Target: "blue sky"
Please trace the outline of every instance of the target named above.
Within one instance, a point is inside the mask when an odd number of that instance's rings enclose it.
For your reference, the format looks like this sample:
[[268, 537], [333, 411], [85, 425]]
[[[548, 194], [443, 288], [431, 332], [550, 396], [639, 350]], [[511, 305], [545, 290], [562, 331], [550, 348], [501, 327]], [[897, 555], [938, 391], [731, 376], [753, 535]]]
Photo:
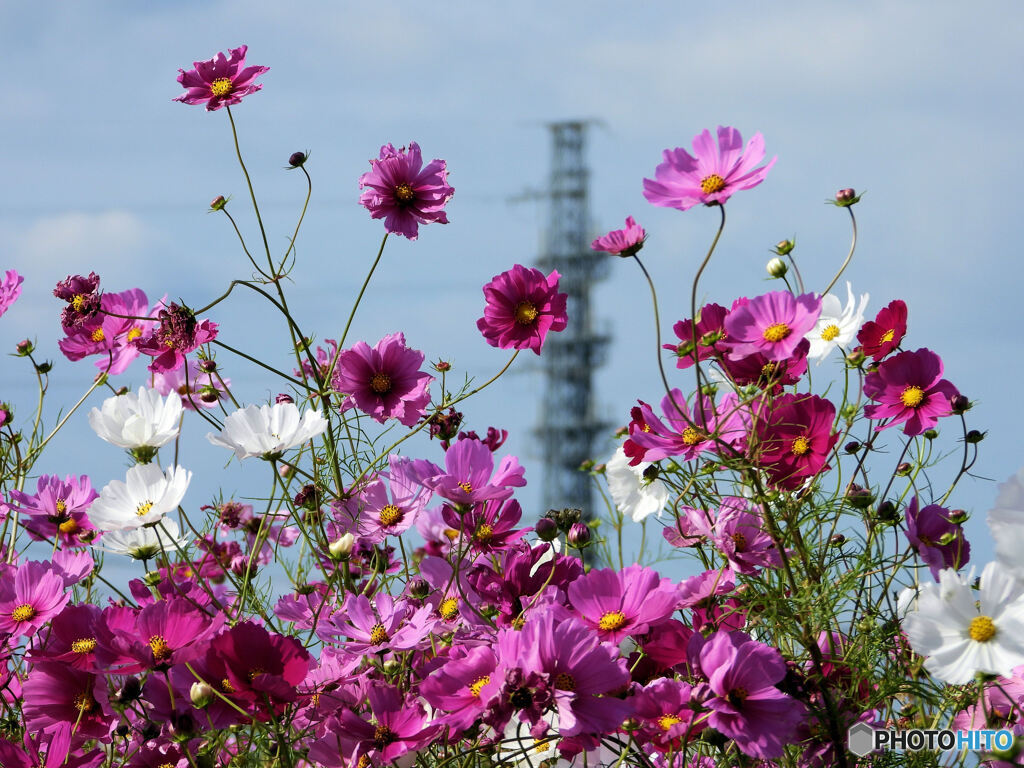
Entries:
[[[858, 207], [862, 244], [845, 277], [870, 296], [869, 315], [899, 296], [910, 306], [908, 348], [930, 347], [944, 358], [947, 377], [976, 402], [969, 425], [989, 432], [977, 470], [998, 483], [1024, 465], [1024, 410], [1019, 406], [1021, 293], [1019, 190], [1024, 49], [1018, 44], [1024, 6], [996, 1], [970, 12], [958, 3], [878, 1], [853, 4], [809, 2], [692, 5], [584, 3], [446, 4], [310, 2], [297, 7], [271, 2], [4, 4], [0, 9], [5, 86], [0, 93], [0, 161], [8, 180], [0, 189], [0, 265], [26, 275], [23, 298], [0, 322], [0, 348], [34, 336], [43, 355], [57, 361], [51, 405], [72, 403], [94, 373], [89, 363], [67, 363], [56, 350], [60, 304], [49, 291], [67, 273], [98, 271], [109, 291], [141, 286], [153, 300], [166, 293], [200, 306], [248, 270], [230, 229], [205, 207], [216, 194], [235, 195], [234, 211], [244, 211], [244, 182], [235, 163], [226, 114], [174, 103], [177, 69], [245, 42], [251, 63], [270, 66], [263, 89], [236, 109], [242, 145], [261, 200], [272, 247], [282, 253], [303, 195], [301, 175], [282, 171], [290, 152], [310, 149], [314, 192], [290, 292], [302, 326], [321, 338], [337, 336], [383, 232], [357, 204], [357, 180], [382, 143], [418, 141], [427, 157], [446, 158], [456, 194], [448, 209], [451, 225], [425, 227], [418, 242], [392, 241], [350, 337], [374, 343], [386, 333], [404, 329], [411, 345], [476, 377], [487, 377], [504, 363], [506, 354], [487, 346], [474, 327], [484, 308], [480, 286], [517, 262], [530, 265], [539, 251], [545, 217], [542, 201], [512, 205], [507, 199], [544, 185], [550, 158], [545, 122], [596, 118], [588, 152], [595, 234], [617, 227], [632, 213], [651, 233], [643, 255], [660, 286], [664, 327], [684, 316], [691, 277], [717, 224], [715, 211], [654, 209], [641, 197], [641, 179], [652, 174], [665, 147], [686, 146], [698, 131], [722, 123], [762, 134], [777, 163], [764, 185], [729, 202], [729, 226], [702, 283], [701, 298], [722, 302], [776, 288], [762, 279], [771, 244], [796, 234], [798, 259], [809, 287], [824, 287], [845, 254], [849, 234], [846, 214], [821, 203], [841, 186], [868, 190]], [[598, 373], [598, 415], [623, 424], [634, 400], [658, 398], [647, 290], [633, 264], [617, 261], [593, 304], [615, 338], [607, 366]], [[540, 449], [532, 441], [540, 377], [526, 366], [464, 409], [470, 426], [481, 431], [500, 418], [533, 483], [519, 495], [529, 516], [539, 512]], [[89, 432], [83, 410], [38, 470], [91, 475], [98, 486], [123, 473], [124, 458]], [[213, 314], [226, 339], [286, 363], [286, 334], [253, 299], [241, 297]], [[246, 479], [236, 466], [212, 476], [226, 456], [204, 443], [205, 425], [193, 422], [183, 462], [198, 474], [186, 502], [199, 506], [221, 479], [227, 493], [245, 493]], [[975, 512], [970, 529], [980, 563], [988, 550], [982, 515], [996, 495], [996, 482], [966, 479], [951, 502]], [[34, 398], [22, 362], [8, 357], [0, 373], [0, 395], [27, 417]], [[222, 359], [242, 398], [261, 402], [280, 387], [249, 367]], [[141, 361], [121, 379], [134, 387], [144, 380]], [[240, 219], [255, 238], [251, 215]]]

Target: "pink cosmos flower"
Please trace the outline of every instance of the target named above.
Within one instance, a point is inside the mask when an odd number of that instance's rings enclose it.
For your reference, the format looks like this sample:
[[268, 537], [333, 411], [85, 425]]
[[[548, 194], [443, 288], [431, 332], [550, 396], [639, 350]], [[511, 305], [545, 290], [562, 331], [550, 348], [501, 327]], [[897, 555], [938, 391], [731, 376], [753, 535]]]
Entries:
[[866, 406], [863, 413], [871, 419], [890, 419], [876, 427], [876, 431], [904, 424], [904, 433], [909, 436], [916, 436], [935, 426], [939, 418], [952, 414], [951, 398], [960, 393], [953, 384], [942, 378], [943, 366], [941, 359], [933, 351], [923, 348], [913, 352], [905, 351], [880, 363], [878, 369], [866, 376], [863, 389], [866, 395], [877, 402]]
[[907, 306], [902, 300], [895, 300], [880, 310], [874, 321], [867, 321], [857, 334], [857, 338], [860, 343], [860, 349], [865, 356], [870, 356], [877, 362], [884, 358], [899, 346], [907, 330]]
[[425, 508], [431, 494], [410, 475], [407, 468], [407, 462], [395, 455], [390, 457], [389, 490], [379, 478], [364, 486], [357, 495], [338, 504], [338, 511], [349, 516], [358, 535], [367, 541], [376, 543], [384, 540], [386, 536], [398, 536], [410, 528], [418, 515]]
[[84, 475], [76, 479], [73, 475], [66, 476], [63, 481], [56, 475], [43, 475], [38, 478], [36, 493], [28, 494], [14, 489], [10, 491], [11, 507], [18, 509], [30, 517], [24, 520], [24, 525], [34, 539], [59, 537], [62, 544], [76, 546], [81, 544], [80, 535], [95, 528], [85, 513], [99, 494], [93, 489], [88, 476]]
[[61, 324], [66, 333], [71, 334], [83, 328], [93, 329], [99, 322], [98, 314], [101, 303], [101, 297], [99, 290], [100, 277], [92, 271], [87, 278], [80, 275], [70, 276], [57, 284], [53, 292], [54, 296], [68, 302], [61, 315]]
[[428, 388], [433, 377], [419, 370], [425, 357], [422, 352], [407, 347], [403, 332], [388, 334], [372, 349], [362, 340], [340, 354], [333, 380], [334, 388], [345, 395], [341, 405], [341, 412], [356, 407], [381, 424], [393, 418], [408, 427], [415, 425], [423, 415], [430, 400]]
[[[828, 469], [827, 460], [840, 435], [832, 431], [836, 412], [833, 403], [815, 395], [786, 393], [770, 399], [763, 399], [754, 409], [757, 416], [756, 428], [759, 450], [758, 458], [762, 468], [766, 470], [772, 483], [780, 488], [793, 489], [799, 487], [806, 479]], [[760, 408], [771, 408], [766, 412]]]
[[234, 49], [229, 49], [227, 57], [223, 52], [218, 52], [215, 57], [205, 61], [196, 61], [192, 70], [186, 71], [180, 68], [177, 80], [187, 91], [173, 100], [192, 105], [205, 104], [207, 111], [214, 111], [222, 107], [240, 103], [242, 98], [261, 89], [263, 84], [255, 84], [254, 80], [265, 72], [269, 71], [269, 67], [261, 66], [244, 67], [247, 46], [243, 45]]
[[635, 255], [643, 246], [646, 236], [645, 230], [637, 224], [632, 216], [628, 216], [625, 221], [625, 228], [620, 230], [614, 230], [601, 237], [594, 240], [590, 245], [593, 250], [606, 252], [623, 257], [629, 257]]
[[124, 316], [143, 317], [150, 314], [147, 296], [141, 289], [131, 289], [120, 293], [111, 294], [105, 293], [100, 298], [99, 324], [94, 327], [88, 327], [69, 334], [58, 342], [60, 349], [69, 360], [76, 361], [92, 355], [102, 355], [95, 364], [98, 369], [111, 375], [121, 374], [139, 354], [138, 349], [131, 342], [149, 332], [149, 323], [135, 319], [129, 319]]
[[454, 188], [447, 184], [446, 162], [436, 158], [424, 167], [420, 147], [416, 142], [410, 142], [408, 150], [404, 148], [397, 150], [389, 143], [381, 147], [379, 159], [370, 161], [371, 170], [360, 177], [359, 186], [362, 191], [359, 201], [370, 212], [373, 219], [383, 218], [386, 232], [403, 235], [412, 241], [418, 238], [418, 225], [434, 222], [447, 224], [448, 220], [444, 207], [454, 194]]
[[[698, 310], [696, 334], [697, 344], [696, 359], [700, 361], [713, 357], [719, 357], [728, 349], [724, 321], [729, 311], [716, 303], [710, 303]], [[680, 340], [678, 344], [664, 344], [663, 348], [670, 350], [677, 356], [677, 368], [684, 369], [694, 365], [693, 332], [693, 320], [679, 320], [673, 327], [673, 331]]]
[[23, 718], [29, 731], [53, 731], [65, 723], [73, 726], [72, 748], [92, 738], [109, 743], [111, 730], [117, 717], [109, 705], [106, 679], [63, 663], [42, 661], [34, 665], [23, 687]]
[[48, 632], [38, 633], [35, 637], [31, 655], [33, 662], [43, 659], [68, 664], [77, 669], [92, 672], [100, 672], [95, 653], [98, 643], [96, 627], [101, 617], [100, 607], [86, 603], [76, 605], [67, 605], [52, 621]]
[[14, 270], [7, 270], [4, 278], [0, 283], [0, 317], [15, 303], [21, 294], [21, 284], [25, 279]]
[[458, 646], [454, 656], [420, 683], [420, 695], [437, 711], [444, 714], [434, 722], [449, 726], [457, 735], [468, 729], [483, 712], [486, 702], [481, 699], [481, 689], [489, 683], [496, 667], [497, 661], [494, 650], [489, 644], [469, 648]]
[[635, 709], [634, 716], [640, 727], [636, 738], [642, 743], [650, 743], [659, 751], [679, 750], [682, 746], [684, 738], [693, 739], [704, 729], [706, 722], [699, 722], [699, 713], [691, 706], [692, 688], [689, 684], [672, 679], [660, 678], [636, 692], [634, 699]]
[[477, 321], [477, 326], [489, 344], [502, 349], [531, 349], [539, 355], [547, 333], [565, 330], [568, 320], [566, 312], [567, 294], [558, 292], [559, 273], [553, 270], [546, 278], [540, 270], [527, 268], [517, 264], [512, 269], [494, 277], [483, 289], [486, 300], [484, 316]]
[[525, 535], [526, 529], [516, 528], [523, 514], [519, 502], [514, 499], [503, 500], [490, 500], [475, 504], [468, 512], [460, 513], [447, 504], [443, 506], [442, 517], [452, 530], [459, 531], [464, 537], [471, 551], [482, 553], [490, 553], [508, 548]]
[[217, 324], [209, 320], [198, 321], [190, 309], [172, 302], [169, 306], [158, 310], [157, 315], [159, 326], [148, 336], [136, 339], [134, 343], [139, 351], [154, 358], [148, 367], [152, 373], [161, 373], [176, 370], [185, 364], [185, 355], [198, 347], [215, 339], [217, 335]]
[[946, 568], [958, 569], [969, 563], [970, 545], [965, 536], [961, 524], [952, 522], [950, 510], [936, 504], [929, 505], [919, 508], [918, 496], [914, 495], [909, 504], [905, 516], [906, 528], [905, 533], [909, 542], [914, 548], [923, 562], [928, 566], [934, 579], [939, 582], [941, 571]]
[[761, 351], [738, 359], [733, 359], [726, 355], [719, 361], [723, 370], [734, 383], [740, 386], [756, 385], [760, 388], [772, 392], [779, 392], [783, 387], [797, 383], [807, 370], [810, 341], [805, 337], [796, 346], [791, 356], [781, 361], [770, 361]]
[[385, 593], [376, 593], [372, 602], [364, 595], [349, 595], [343, 607], [337, 611], [326, 620], [321, 620], [316, 634], [326, 641], [342, 636], [349, 638], [344, 645], [345, 651], [354, 654], [388, 651], [404, 651], [420, 647], [424, 644], [424, 640], [434, 627], [434, 622], [430, 618], [431, 608], [424, 606], [416, 608], [404, 599], [397, 600]]
[[760, 352], [770, 361], [783, 361], [792, 356], [800, 343], [816, 323], [821, 310], [821, 300], [813, 294], [794, 295], [787, 291], [776, 291], [759, 296], [733, 308], [725, 320], [724, 326], [732, 347], [730, 357], [736, 359]]
[[570, 584], [568, 590], [569, 602], [585, 624], [597, 630], [602, 640], [616, 644], [626, 637], [645, 633], [650, 627], [669, 619], [679, 604], [679, 588], [669, 578], [663, 578], [654, 570], [633, 564], [620, 571], [609, 569], [593, 570]]
[[13, 578], [0, 579], [0, 633], [7, 633], [17, 636], [32, 636], [47, 622], [63, 610], [71, 595], [66, 592], [63, 579], [49, 562], [30, 561], [19, 565]]
[[629, 426], [629, 437], [623, 446], [632, 466], [676, 456], [686, 461], [694, 460], [701, 453], [715, 449], [717, 439], [727, 444], [736, 443], [745, 436], [741, 421], [737, 419], [733, 407], [736, 403], [735, 396], [723, 398], [721, 417], [713, 401], [704, 395], [698, 396], [699, 404], [692, 413], [681, 391], [675, 388], [660, 402], [665, 422], [657, 417], [650, 406], [642, 401], [631, 412], [632, 420]]
[[450, 447], [445, 454], [445, 470], [426, 460], [414, 460], [409, 463], [409, 471], [419, 478], [419, 482], [436, 493], [455, 504], [470, 505], [491, 499], [500, 500], [510, 497], [513, 493], [512, 488], [525, 486], [524, 470], [515, 456], [506, 456], [499, 463], [495, 472], [493, 455], [485, 443], [473, 440], [463, 440]]
[[710, 534], [713, 542], [725, 557], [732, 569], [739, 573], [754, 574], [764, 567], [776, 567], [781, 565], [781, 559], [773, 541], [763, 527], [763, 521], [758, 509], [745, 499], [734, 497], [725, 497]]
[[719, 126], [717, 148], [709, 130], [705, 130], [693, 140], [694, 155], [690, 155], [685, 149], [663, 150], [664, 162], [656, 168], [655, 179], [644, 179], [644, 197], [654, 205], [674, 208], [684, 211], [700, 203], [707, 205], [724, 204], [735, 191], [753, 188], [762, 182], [775, 162], [775, 156], [761, 168], [754, 167], [764, 159], [764, 140], [760, 133], [754, 134], [743, 151], [741, 134], [735, 128]]

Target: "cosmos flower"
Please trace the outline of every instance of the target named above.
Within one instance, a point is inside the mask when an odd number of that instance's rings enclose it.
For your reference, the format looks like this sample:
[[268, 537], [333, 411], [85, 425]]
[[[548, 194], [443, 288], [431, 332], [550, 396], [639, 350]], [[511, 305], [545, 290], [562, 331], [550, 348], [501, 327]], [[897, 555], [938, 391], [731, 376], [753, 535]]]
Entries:
[[135, 560], [147, 561], [152, 559], [162, 552], [176, 553], [178, 549], [184, 549], [190, 542], [190, 538], [181, 535], [178, 525], [172, 517], [165, 517], [154, 526], [150, 526], [106, 532], [101, 539], [91, 544], [92, 548], [130, 557]]
[[372, 348], [361, 340], [340, 354], [332, 383], [335, 389], [346, 396], [341, 403], [341, 412], [356, 407], [381, 424], [393, 418], [408, 427], [414, 426], [422, 417], [430, 401], [429, 385], [434, 379], [420, 369], [425, 357], [421, 351], [407, 347], [404, 334], [399, 332], [385, 336]]
[[220, 433], [208, 433], [207, 438], [211, 443], [232, 449], [238, 459], [257, 457], [268, 459], [279, 458], [284, 451], [302, 444], [323, 432], [327, 426], [327, 421], [318, 410], [310, 410], [301, 415], [295, 403], [282, 402], [258, 407], [253, 405], [237, 410], [228, 416]]
[[90, 520], [99, 530], [114, 531], [138, 528], [161, 520], [178, 506], [183, 498], [193, 474], [181, 467], [168, 468], [165, 474], [156, 464], [141, 464], [128, 469], [125, 482], [114, 480], [102, 489], [100, 496], [89, 509]]
[[197, 321], [193, 312], [189, 308], [172, 303], [166, 307], [157, 310], [157, 319], [160, 325], [146, 336], [136, 339], [134, 343], [140, 352], [154, 357], [148, 368], [152, 373], [161, 373], [176, 370], [185, 364], [186, 354], [215, 339], [218, 332], [217, 324], [209, 320]]
[[832, 430], [836, 412], [833, 403], [815, 395], [785, 393], [772, 398], [764, 398], [754, 409], [758, 416], [755, 428], [758, 440], [760, 465], [768, 472], [770, 481], [778, 487], [792, 489], [800, 486], [805, 480], [828, 468], [827, 460], [840, 436]]
[[951, 398], [960, 393], [953, 384], [942, 378], [943, 364], [938, 355], [923, 347], [913, 352], [905, 351], [880, 363], [877, 370], [868, 374], [865, 378], [863, 387], [865, 395], [876, 402], [865, 406], [864, 414], [872, 419], [889, 419], [886, 423], [876, 426], [876, 431], [904, 424], [904, 433], [909, 436], [916, 436], [935, 426], [939, 418], [952, 414]]
[[176, 438], [179, 434], [182, 406], [180, 398], [175, 394], [164, 399], [157, 390], [139, 386], [138, 391], [107, 398], [100, 409], [94, 407], [89, 414], [89, 424], [100, 438], [116, 446], [132, 451], [147, 449], [150, 459], [156, 450]]
[[132, 289], [118, 293], [105, 293], [100, 296], [100, 310], [97, 324], [84, 327], [67, 335], [58, 341], [58, 345], [65, 356], [70, 360], [75, 361], [94, 355], [100, 356], [94, 365], [101, 371], [110, 375], [116, 375], [124, 372], [139, 353], [133, 341], [148, 333], [152, 324], [136, 318], [150, 316], [149, 304], [145, 293], [139, 289]]
[[48, 562], [29, 561], [19, 565], [13, 576], [0, 579], [0, 633], [29, 637], [64, 608], [70, 598], [70, 593], [66, 592], [63, 578]]
[[808, 357], [820, 362], [837, 347], [845, 347], [855, 336], [860, 328], [869, 296], [863, 293], [857, 303], [852, 292], [851, 284], [847, 282], [847, 302], [844, 308], [838, 298], [831, 293], [822, 297], [821, 313], [814, 327], [807, 335], [810, 345]]
[[596, 630], [603, 641], [617, 643], [627, 636], [643, 634], [652, 626], [669, 619], [680, 602], [679, 588], [669, 578], [663, 578], [654, 570], [633, 564], [620, 571], [609, 569], [595, 569], [570, 584], [568, 590], [569, 602], [584, 623]]
[[950, 510], [936, 504], [919, 507], [919, 499], [915, 494], [911, 499], [905, 514], [906, 529], [905, 533], [909, 542], [931, 571], [933, 578], [938, 579], [940, 571], [945, 568], [959, 569], [969, 562], [970, 552], [970, 544], [966, 539], [961, 525], [952, 521]]
[[517, 264], [510, 270], [495, 276], [483, 289], [486, 301], [484, 316], [477, 321], [477, 327], [490, 345], [503, 349], [532, 349], [538, 356], [548, 332], [565, 330], [568, 320], [566, 312], [567, 294], [558, 292], [559, 273], [553, 270], [546, 278], [540, 270], [527, 268]]
[[815, 325], [821, 312], [821, 300], [813, 294], [794, 295], [787, 291], [776, 291], [759, 296], [733, 308], [725, 320], [724, 326], [732, 348], [730, 356], [735, 359], [760, 352], [770, 361], [783, 361], [792, 356], [796, 348]]
[[446, 162], [436, 158], [424, 167], [420, 147], [416, 142], [410, 142], [409, 147], [397, 150], [390, 143], [381, 147], [379, 159], [370, 160], [371, 170], [360, 177], [359, 186], [362, 191], [359, 201], [370, 213], [373, 219], [383, 218], [386, 232], [403, 235], [411, 240], [418, 239], [418, 225], [435, 222], [447, 224], [448, 220], [444, 207], [454, 194], [454, 188], [447, 184]]
[[227, 57], [223, 52], [218, 52], [215, 57], [205, 61], [196, 61], [192, 70], [187, 71], [180, 69], [177, 81], [187, 90], [181, 95], [173, 100], [192, 105], [205, 104], [207, 111], [215, 111], [222, 107], [240, 103], [244, 97], [261, 89], [263, 85], [254, 83], [255, 79], [269, 70], [269, 67], [261, 66], [244, 67], [247, 46], [243, 45], [234, 49], [229, 49]]
[[594, 240], [590, 245], [593, 250], [606, 252], [623, 257], [630, 257], [637, 253], [643, 246], [646, 235], [645, 230], [637, 224], [632, 216], [628, 216], [625, 221], [625, 228], [620, 230], [614, 230], [601, 237]]
[[657, 166], [654, 179], [644, 179], [644, 197], [654, 205], [674, 208], [684, 211], [698, 204], [712, 205], [725, 203], [734, 192], [755, 187], [762, 182], [775, 161], [774, 156], [764, 167], [755, 167], [764, 159], [764, 140], [760, 133], [754, 134], [743, 151], [741, 134], [735, 128], [718, 126], [718, 147], [708, 129], [693, 139], [694, 156], [681, 148], [663, 150], [664, 162]]
[[648, 477], [648, 468], [654, 466], [649, 462], [642, 462], [632, 466], [621, 444], [606, 464], [605, 475], [611, 497], [617, 508], [622, 514], [630, 517], [637, 523], [656, 513], [660, 517], [670, 495], [669, 487], [657, 477], [656, 470]]
[[0, 282], [0, 317], [17, 301], [21, 293], [21, 288], [24, 278], [14, 270], [7, 270], [4, 277]]
[[878, 312], [874, 321], [866, 322], [857, 335], [861, 350], [865, 356], [871, 356], [876, 362], [880, 361], [899, 346], [907, 330], [907, 306], [902, 300], [895, 300]]

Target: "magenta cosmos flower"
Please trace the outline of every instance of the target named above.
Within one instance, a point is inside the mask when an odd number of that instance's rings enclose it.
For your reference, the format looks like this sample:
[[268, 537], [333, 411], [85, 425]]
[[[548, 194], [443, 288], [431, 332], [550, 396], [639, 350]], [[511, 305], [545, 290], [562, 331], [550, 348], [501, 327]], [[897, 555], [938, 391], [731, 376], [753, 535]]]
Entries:
[[14, 304], [21, 294], [21, 284], [25, 279], [14, 270], [7, 270], [4, 279], [0, 281], [0, 317]]
[[951, 398], [960, 393], [953, 384], [942, 378], [943, 366], [941, 359], [932, 351], [922, 348], [913, 352], [905, 351], [881, 363], [876, 371], [868, 374], [864, 382], [864, 393], [877, 403], [866, 405], [864, 411], [870, 419], [890, 419], [887, 423], [879, 425], [877, 431], [903, 423], [905, 435], [916, 436], [935, 426], [939, 418], [952, 414]]
[[962, 526], [952, 520], [953, 514], [950, 510], [936, 504], [928, 505], [920, 509], [917, 495], [911, 499], [905, 515], [907, 540], [914, 548], [923, 562], [928, 566], [934, 579], [939, 582], [941, 571], [946, 568], [958, 569], [969, 563], [970, 545], [965, 536]]
[[154, 373], [164, 373], [176, 370], [186, 363], [186, 354], [215, 339], [217, 335], [217, 324], [209, 320], [198, 321], [190, 309], [172, 302], [168, 307], [158, 310], [157, 315], [159, 325], [149, 336], [136, 339], [134, 343], [139, 351], [154, 358], [147, 368]]
[[490, 345], [504, 349], [532, 349], [538, 356], [548, 331], [563, 331], [567, 324], [566, 304], [567, 294], [557, 292], [560, 274], [553, 270], [546, 278], [540, 270], [527, 268], [517, 264], [512, 269], [494, 277], [483, 289], [486, 300], [484, 316], [477, 321], [478, 328]]
[[635, 255], [643, 246], [646, 236], [645, 230], [636, 222], [632, 216], [628, 216], [625, 221], [625, 228], [620, 230], [614, 230], [601, 237], [594, 240], [590, 246], [593, 250], [606, 252], [623, 257], [629, 257]]
[[414, 426], [423, 415], [430, 400], [428, 388], [432, 379], [430, 375], [419, 370], [424, 360], [424, 353], [406, 346], [404, 333], [388, 334], [372, 349], [362, 340], [340, 354], [333, 382], [334, 389], [346, 395], [341, 405], [341, 412], [356, 407], [380, 423], [393, 418], [405, 426]]
[[18, 636], [33, 636], [40, 627], [62, 611], [71, 596], [65, 591], [64, 580], [51, 564], [37, 561], [29, 561], [20, 565], [12, 578], [4, 578], [0, 583], [0, 632]]
[[865, 356], [870, 356], [877, 362], [895, 350], [901, 342], [907, 330], [907, 306], [902, 300], [895, 300], [880, 310], [874, 321], [869, 321], [864, 324], [857, 335], [861, 350]]
[[700, 203], [707, 205], [722, 204], [736, 191], [753, 188], [762, 182], [775, 161], [775, 156], [763, 167], [755, 167], [764, 159], [764, 140], [760, 133], [754, 134], [743, 151], [741, 134], [735, 128], [719, 126], [717, 148], [709, 130], [705, 130], [693, 140], [694, 155], [690, 155], [685, 149], [663, 150], [664, 162], [656, 168], [655, 179], [644, 179], [644, 197], [654, 205], [674, 208], [684, 211]]
[[816, 323], [821, 311], [821, 300], [813, 294], [794, 295], [786, 290], [764, 294], [734, 308], [725, 319], [724, 325], [732, 350], [730, 355], [734, 360], [760, 352], [770, 361], [782, 361], [791, 357], [800, 343]]
[[758, 460], [775, 486], [787, 489], [796, 489], [808, 478], [828, 469], [827, 460], [840, 436], [832, 430], [836, 412], [834, 405], [829, 401], [814, 395], [785, 393], [770, 399], [763, 399], [760, 406], [754, 406], [758, 419], [756, 426], [759, 449]]
[[360, 177], [359, 186], [362, 191], [359, 201], [370, 213], [373, 219], [383, 218], [386, 232], [404, 236], [412, 240], [418, 239], [418, 224], [438, 223], [448, 224], [448, 217], [443, 209], [456, 190], [447, 183], [446, 162], [436, 158], [424, 167], [420, 146], [415, 142], [410, 142], [409, 147], [397, 150], [389, 143], [381, 147], [379, 159], [370, 160], [371, 170]]
[[627, 636], [644, 634], [651, 627], [669, 619], [680, 602], [679, 588], [669, 578], [661, 578], [656, 571], [634, 564], [620, 571], [609, 569], [594, 570], [570, 584], [568, 590], [569, 602], [584, 623], [596, 630], [603, 641], [618, 643]]
[[423, 485], [456, 505], [470, 505], [489, 500], [503, 500], [513, 495], [512, 488], [525, 486], [524, 469], [519, 465], [517, 457], [509, 455], [501, 459], [495, 472], [493, 455], [485, 444], [474, 440], [459, 441], [445, 453], [445, 470], [426, 460], [414, 460], [409, 463], [409, 469]]
[[253, 80], [269, 70], [269, 66], [244, 66], [247, 46], [243, 45], [234, 49], [229, 49], [227, 57], [222, 51], [209, 60], [194, 62], [194, 69], [187, 71], [180, 69], [177, 80], [187, 91], [173, 100], [192, 105], [205, 104], [207, 111], [212, 111], [241, 102], [242, 98], [261, 89], [263, 84], [255, 84]]

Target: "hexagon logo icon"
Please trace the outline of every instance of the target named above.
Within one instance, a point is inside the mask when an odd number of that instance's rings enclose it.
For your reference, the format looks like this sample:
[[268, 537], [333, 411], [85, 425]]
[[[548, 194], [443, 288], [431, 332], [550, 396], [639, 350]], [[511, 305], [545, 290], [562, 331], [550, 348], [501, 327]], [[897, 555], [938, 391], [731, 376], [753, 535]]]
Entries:
[[874, 728], [865, 723], [861, 722], [855, 724], [848, 729], [848, 748], [850, 752], [859, 757], [863, 757], [873, 751], [874, 747]]

